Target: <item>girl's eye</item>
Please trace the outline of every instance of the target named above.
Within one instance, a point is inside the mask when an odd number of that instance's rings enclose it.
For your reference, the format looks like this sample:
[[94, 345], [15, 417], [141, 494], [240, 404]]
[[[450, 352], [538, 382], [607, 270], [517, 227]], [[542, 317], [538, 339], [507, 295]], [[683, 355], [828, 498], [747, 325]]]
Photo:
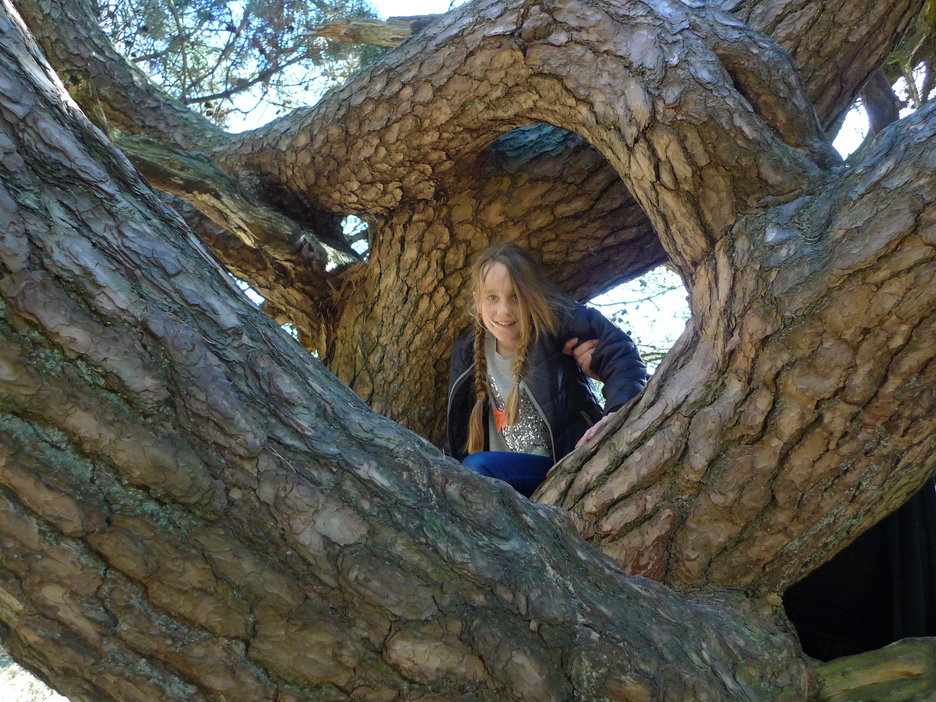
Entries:
[[490, 302], [496, 301], [497, 297], [496, 295], [490, 294], [492, 295], [488, 295], [487, 298]]

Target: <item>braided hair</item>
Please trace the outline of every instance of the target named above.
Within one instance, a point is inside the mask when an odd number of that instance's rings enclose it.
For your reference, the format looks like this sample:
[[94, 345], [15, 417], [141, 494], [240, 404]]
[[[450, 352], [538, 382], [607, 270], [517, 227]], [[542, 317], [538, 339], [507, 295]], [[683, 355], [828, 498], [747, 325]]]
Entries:
[[533, 341], [543, 334], [558, 335], [558, 321], [555, 310], [561, 304], [561, 297], [552, 287], [531, 254], [514, 243], [507, 243], [488, 247], [474, 257], [471, 269], [472, 302], [469, 306], [469, 312], [474, 321], [474, 381], [475, 403], [469, 417], [467, 454], [484, 450], [485, 402], [491, 400], [491, 391], [488, 384], [485, 351], [485, 331], [480, 308], [484, 281], [492, 265], [499, 263], [506, 267], [518, 299], [520, 311], [520, 338], [515, 352], [512, 366], [513, 384], [506, 401], [505, 418], [508, 424], [516, 424], [519, 407], [520, 394], [519, 385], [525, 373], [529, 350]]

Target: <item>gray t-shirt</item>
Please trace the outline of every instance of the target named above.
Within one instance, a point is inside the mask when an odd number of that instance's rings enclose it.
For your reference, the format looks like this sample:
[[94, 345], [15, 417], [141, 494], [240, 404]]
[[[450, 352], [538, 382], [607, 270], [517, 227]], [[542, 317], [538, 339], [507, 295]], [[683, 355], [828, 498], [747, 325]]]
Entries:
[[[521, 390], [517, 423], [506, 426], [501, 432], [497, 429], [493, 407], [488, 411], [489, 447], [491, 451], [502, 451], [531, 454], [551, 457], [548, 427], [525, 389], [521, 384]], [[487, 369], [488, 383], [492, 393], [494, 406], [499, 412], [505, 409], [507, 398], [514, 384], [512, 373], [513, 356], [501, 356], [496, 350], [496, 339], [488, 331], [485, 335], [485, 356]]]

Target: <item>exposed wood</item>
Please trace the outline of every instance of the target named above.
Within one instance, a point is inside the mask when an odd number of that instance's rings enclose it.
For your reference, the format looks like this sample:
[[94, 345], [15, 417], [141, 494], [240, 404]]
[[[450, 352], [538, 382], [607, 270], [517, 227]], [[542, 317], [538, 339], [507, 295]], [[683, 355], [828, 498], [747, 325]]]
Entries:
[[908, 639], [877, 650], [836, 660], [819, 666], [816, 672], [819, 684], [816, 702], [871, 702], [879, 700], [890, 702], [906, 702], [929, 699], [936, 688], [936, 642], [932, 639]]
[[439, 15], [419, 15], [415, 16], [390, 17], [385, 20], [380, 20], [365, 18], [351, 18], [339, 20], [320, 25], [309, 32], [307, 36], [324, 38], [339, 43], [367, 44], [384, 47], [394, 47], [416, 34], [432, 22]]
[[327, 272], [357, 263], [360, 259], [338, 242], [331, 246], [323, 243], [301, 225], [271, 208], [260, 204], [238, 183], [202, 153], [187, 152], [147, 138], [115, 132], [111, 138], [129, 157], [152, 186], [187, 201], [246, 245], [288, 260], [294, 265], [306, 266], [324, 281]]

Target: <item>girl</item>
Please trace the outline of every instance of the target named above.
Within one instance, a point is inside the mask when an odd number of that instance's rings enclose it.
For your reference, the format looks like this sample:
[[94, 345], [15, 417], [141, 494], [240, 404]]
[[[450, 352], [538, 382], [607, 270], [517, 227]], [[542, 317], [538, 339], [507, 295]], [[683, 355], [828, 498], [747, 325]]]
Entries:
[[590, 360], [590, 373], [604, 382], [605, 413], [616, 410], [643, 389], [647, 376], [646, 369], [631, 339], [596, 311], [579, 304], [553, 290], [530, 254], [513, 243], [488, 248], [475, 257], [471, 271], [472, 302], [469, 308], [475, 329], [457, 340], [452, 350], [447, 421], [449, 452], [477, 473], [504, 480], [528, 498], [539, 485], [552, 465], [582, 441], [592, 437], [585, 432], [602, 418], [602, 410], [585, 376], [569, 353], [563, 351], [565, 341], [598, 339]]

